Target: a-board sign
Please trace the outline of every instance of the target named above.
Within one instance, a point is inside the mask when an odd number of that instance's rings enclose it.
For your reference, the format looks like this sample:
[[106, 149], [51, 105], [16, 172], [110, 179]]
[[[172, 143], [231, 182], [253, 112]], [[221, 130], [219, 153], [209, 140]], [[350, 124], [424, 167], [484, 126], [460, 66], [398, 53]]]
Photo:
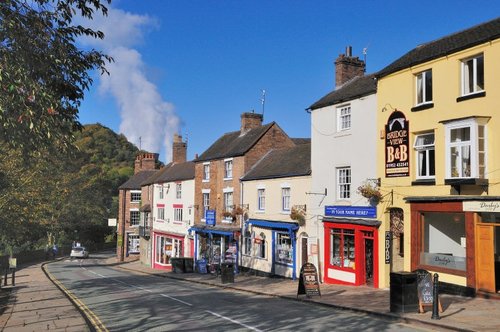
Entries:
[[198, 273], [206, 274], [207, 272], [207, 263], [205, 259], [201, 259], [197, 261]]
[[318, 295], [321, 296], [318, 277], [317, 270], [314, 264], [310, 263], [305, 263], [302, 267], [300, 271], [299, 283], [297, 295], [305, 294], [308, 297], [314, 296]]
[[428, 271], [421, 269], [415, 271], [417, 275], [417, 290], [418, 294], [419, 302], [423, 304], [433, 304], [433, 286], [432, 275]]

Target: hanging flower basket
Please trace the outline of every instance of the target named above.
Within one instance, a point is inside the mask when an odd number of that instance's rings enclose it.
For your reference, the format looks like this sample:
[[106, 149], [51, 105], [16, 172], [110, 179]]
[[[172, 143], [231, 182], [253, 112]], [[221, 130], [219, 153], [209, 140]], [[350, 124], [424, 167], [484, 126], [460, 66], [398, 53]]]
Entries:
[[379, 187], [367, 181], [357, 188], [357, 192], [362, 196], [366, 198], [373, 204], [378, 204], [381, 200], [382, 202], [382, 194], [379, 189]]
[[293, 220], [298, 221], [296, 222], [300, 225], [298, 226], [304, 226], [305, 224], [305, 214], [304, 212], [293, 207], [292, 208], [290, 215], [290, 218]]

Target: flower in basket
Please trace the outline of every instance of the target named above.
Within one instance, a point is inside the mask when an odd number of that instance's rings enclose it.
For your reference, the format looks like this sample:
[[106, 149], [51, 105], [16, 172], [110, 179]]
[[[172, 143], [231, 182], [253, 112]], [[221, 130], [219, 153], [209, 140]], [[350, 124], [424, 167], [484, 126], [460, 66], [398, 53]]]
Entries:
[[362, 196], [370, 200], [370, 201], [379, 202], [382, 200], [382, 194], [380, 191], [378, 186], [368, 181], [367, 181], [357, 188], [357, 192]]
[[232, 214], [234, 216], [242, 215], [243, 213], [244, 212], [242, 207], [238, 206], [237, 206], [233, 209]]
[[233, 213], [229, 211], [224, 211], [222, 214], [223, 217], [228, 219], [233, 217]]
[[300, 226], [303, 226], [305, 223], [305, 214], [303, 210], [300, 210], [294, 207], [292, 207], [290, 215], [290, 217], [292, 220], [296, 220]]

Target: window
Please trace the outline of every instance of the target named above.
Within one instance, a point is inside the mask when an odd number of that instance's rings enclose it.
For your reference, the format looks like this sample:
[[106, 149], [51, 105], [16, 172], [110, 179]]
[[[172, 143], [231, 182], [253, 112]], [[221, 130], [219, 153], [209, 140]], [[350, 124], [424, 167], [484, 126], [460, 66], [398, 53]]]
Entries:
[[232, 212], [233, 208], [233, 192], [231, 191], [229, 192], [224, 192], [224, 212]]
[[182, 250], [183, 242], [178, 239], [170, 238], [160, 235], [156, 235], [155, 244], [156, 242], [155, 255], [155, 263], [164, 265], [171, 263], [170, 259], [173, 257], [182, 257]]
[[231, 160], [225, 160], [224, 165], [224, 178], [227, 179], [231, 179], [233, 176], [233, 161]]
[[276, 262], [289, 265], [293, 263], [293, 250], [292, 241], [289, 234], [277, 232], [276, 235]]
[[139, 226], [140, 220], [140, 214], [139, 210], [130, 210], [130, 226]]
[[428, 103], [432, 102], [433, 98], [432, 91], [432, 70], [428, 70], [423, 72], [416, 75], [416, 99], [417, 105]]
[[355, 241], [354, 230], [346, 229], [335, 228], [330, 230], [330, 264], [335, 266], [355, 269]]
[[259, 211], [264, 211], [265, 209], [265, 189], [259, 189], [258, 188], [257, 193], [258, 198], [257, 207]]
[[203, 163], [203, 181], [209, 181], [210, 179], [210, 165], [209, 163], [205, 163], [204, 165]]
[[351, 127], [351, 107], [349, 106], [345, 106], [343, 107], [337, 108], [337, 129], [338, 131], [342, 131], [349, 130]]
[[475, 57], [467, 59], [462, 61], [462, 95], [466, 95], [475, 93], [480, 92], [484, 90], [484, 58], [482, 54]]
[[345, 167], [341, 168], [337, 168], [337, 193], [338, 199], [349, 199], [351, 196], [351, 168], [349, 167]]
[[203, 214], [202, 212], [203, 218], [205, 218], [206, 211], [209, 210], [210, 202], [210, 193], [202, 193], [203, 199]]
[[133, 234], [127, 233], [127, 249], [128, 253], [139, 253], [140, 251], [139, 252], [140, 239], [138, 234]]
[[416, 152], [417, 170], [417, 179], [435, 178], [435, 152], [434, 133], [425, 133], [427, 134], [416, 135], [415, 141], [414, 148]]
[[266, 237], [264, 233], [262, 233], [258, 236], [260, 237], [255, 237], [254, 241], [256, 245], [256, 251], [255, 255], [256, 257], [265, 259], [266, 257]]
[[159, 199], [163, 199], [164, 197], [164, 190], [163, 185], [160, 185], [159, 188]]
[[140, 202], [141, 200], [141, 191], [131, 191], [131, 202]]
[[176, 183], [176, 197], [177, 199], [181, 199], [182, 197], [182, 184], [180, 183]]
[[252, 243], [252, 234], [249, 230], [245, 231], [243, 238], [243, 244], [244, 242], [243, 249], [243, 254], [246, 255], [251, 255]]
[[284, 187], [286, 188], [282, 188], [282, 211], [290, 211], [290, 188], [288, 187]]
[[182, 222], [183, 218], [183, 209], [182, 207], [174, 206], [174, 222]]
[[158, 210], [158, 219], [160, 220], [164, 220], [165, 218], [165, 211], [164, 207], [158, 207], [157, 212]]
[[420, 256], [420, 265], [426, 265], [466, 271], [465, 224], [465, 213], [433, 213], [429, 213], [421, 214], [421, 219], [423, 224], [422, 245]]
[[447, 150], [446, 160], [447, 164], [447, 178], [485, 178], [486, 170], [486, 128], [485, 124], [486, 120], [482, 118], [475, 118], [451, 122], [446, 125], [446, 130], [445, 134], [446, 138]]

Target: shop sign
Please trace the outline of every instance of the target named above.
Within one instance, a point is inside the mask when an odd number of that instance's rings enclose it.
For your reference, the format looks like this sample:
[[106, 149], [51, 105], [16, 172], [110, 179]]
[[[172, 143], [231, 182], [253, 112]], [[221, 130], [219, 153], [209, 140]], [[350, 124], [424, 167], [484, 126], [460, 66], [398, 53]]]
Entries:
[[488, 212], [500, 212], [500, 201], [464, 201], [463, 204], [463, 211]]
[[215, 226], [216, 222], [216, 215], [215, 210], [206, 210], [205, 215], [206, 224], [208, 225]]
[[390, 264], [391, 262], [391, 255], [392, 239], [392, 235], [390, 231], [386, 231], [385, 234], [385, 264]]
[[385, 173], [386, 177], [402, 177], [409, 176], [409, 121], [407, 121], [404, 114], [397, 110], [391, 114], [385, 127]]
[[369, 218], [376, 218], [377, 214], [376, 211], [376, 207], [366, 206], [325, 206], [325, 216], [340, 217], [346, 217]]

